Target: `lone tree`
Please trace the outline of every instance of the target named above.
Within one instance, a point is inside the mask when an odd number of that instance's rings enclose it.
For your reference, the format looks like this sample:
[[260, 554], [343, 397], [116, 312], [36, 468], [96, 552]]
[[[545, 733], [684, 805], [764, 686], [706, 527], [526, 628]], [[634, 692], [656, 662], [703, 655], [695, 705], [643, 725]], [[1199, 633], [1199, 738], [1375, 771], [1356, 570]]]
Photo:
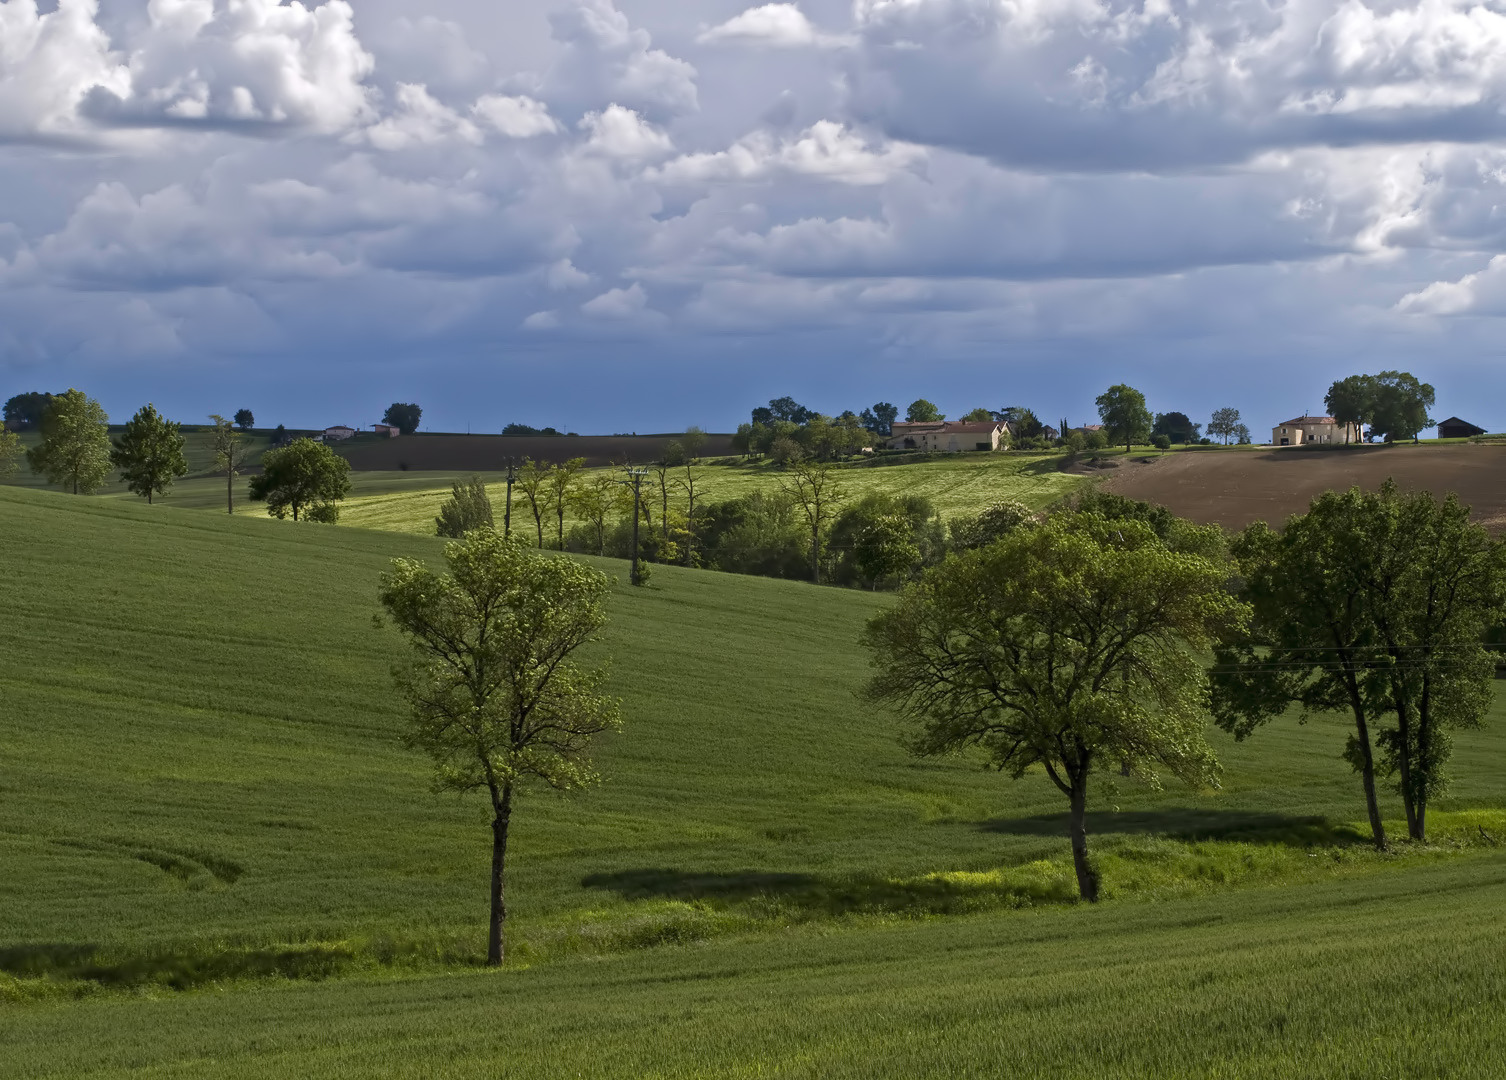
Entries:
[[253, 501], [267, 501], [269, 515], [282, 519], [290, 514], [295, 522], [301, 519], [331, 523], [338, 519], [338, 502], [349, 493], [349, 462], [326, 446], [307, 438], [299, 438], [283, 448], [269, 451], [262, 458], [262, 474], [251, 477], [250, 496]]
[[548, 481], [551, 468], [548, 463], [538, 463], [526, 457], [516, 471], [515, 484], [526, 499], [536, 527], [537, 543], [538, 548], [543, 548], [542, 522], [548, 507]]
[[137, 412], [127, 424], [111, 453], [112, 464], [121, 471], [121, 478], [133, 493], [146, 497], [151, 505], [154, 494], [165, 494], [176, 478], [187, 474], [188, 466], [184, 451], [185, 441], [177, 424], [168, 421], [149, 403]]
[[1346, 428], [1346, 444], [1349, 440], [1350, 424], [1360, 428], [1372, 422], [1375, 408], [1375, 379], [1370, 375], [1354, 375], [1333, 382], [1325, 395], [1324, 403], [1329, 415]]
[[1146, 442], [1154, 422], [1141, 392], [1125, 384], [1115, 384], [1096, 399], [1095, 403], [1101, 420], [1111, 441], [1115, 443], [1124, 442], [1127, 453], [1134, 442]]
[[453, 482], [451, 497], [441, 505], [440, 512], [436, 518], [437, 536], [459, 538], [475, 529], [494, 526], [493, 508], [487, 492], [484, 480], [479, 476], [472, 476], [467, 482]]
[[1194, 422], [1184, 413], [1177, 411], [1155, 414], [1152, 430], [1152, 436], [1163, 435], [1172, 443], [1187, 444], [1198, 442], [1200, 425]]
[[1409, 372], [1383, 371], [1374, 379], [1375, 395], [1371, 429], [1389, 442], [1409, 438], [1416, 442], [1421, 431], [1434, 425], [1436, 421], [1427, 414], [1435, 399], [1435, 391], [1432, 385], [1421, 382]]
[[422, 410], [420, 406], [416, 404], [393, 403], [385, 410], [382, 423], [397, 427], [402, 435], [411, 435], [418, 429], [421, 417]]
[[603, 600], [610, 587], [606, 576], [573, 560], [541, 555], [484, 527], [445, 547], [450, 574], [438, 576], [418, 561], [399, 559], [381, 579], [380, 602], [412, 646], [411, 665], [396, 672], [397, 685], [412, 709], [406, 743], [427, 753], [434, 763], [437, 789], [488, 792], [493, 813], [488, 964], [501, 965], [504, 955], [506, 853], [514, 799], [521, 787], [533, 781], [558, 790], [580, 789], [598, 781], [588, 753], [595, 735], [620, 728], [619, 702], [600, 693], [605, 671], [577, 666], [571, 656], [604, 625]]
[[1195, 653], [1240, 625], [1248, 612], [1225, 588], [1227, 569], [1218, 559], [1171, 549], [1142, 521], [1063, 511], [1040, 523], [1022, 523], [992, 545], [950, 557], [904, 590], [897, 605], [871, 618], [863, 637], [877, 670], [866, 690], [869, 699], [892, 706], [919, 728], [910, 740], [911, 752], [927, 757], [979, 746], [992, 766], [1018, 780], [1037, 763], [1069, 801], [1071, 845], [1081, 898], [1096, 901], [1100, 882], [1087, 854], [1086, 813], [1089, 779], [1098, 765], [1121, 769], [1158, 785], [1157, 764], [1191, 785], [1215, 784], [1219, 766], [1205, 740], [1207, 677]]
[[249, 409], [242, 408], [237, 411], [234, 416], [234, 421], [236, 425], [242, 432], [251, 430], [254, 426], [254, 417], [253, 412]]
[[71, 487], [74, 494], [91, 494], [104, 483], [111, 466], [111, 447], [107, 432], [108, 417], [98, 402], [76, 389], [70, 389], [49, 402], [41, 424], [43, 442], [27, 451], [28, 463], [33, 471], [44, 476], [48, 482]]
[[[241, 441], [241, 435], [232, 426], [230, 421], [218, 414], [210, 414], [213, 425], [211, 446], [215, 470], [225, 473], [227, 484], [227, 514], [234, 514], [233, 493], [233, 481], [247, 457], [247, 450]], [[279, 424], [279, 433], [283, 430]], [[278, 441], [274, 445], [283, 445]]]
[[1238, 409], [1230, 407], [1223, 407], [1214, 410], [1207, 428], [1207, 432], [1209, 436], [1221, 438], [1223, 443], [1227, 445], [1230, 438], [1237, 435], [1241, 427], [1241, 417]]

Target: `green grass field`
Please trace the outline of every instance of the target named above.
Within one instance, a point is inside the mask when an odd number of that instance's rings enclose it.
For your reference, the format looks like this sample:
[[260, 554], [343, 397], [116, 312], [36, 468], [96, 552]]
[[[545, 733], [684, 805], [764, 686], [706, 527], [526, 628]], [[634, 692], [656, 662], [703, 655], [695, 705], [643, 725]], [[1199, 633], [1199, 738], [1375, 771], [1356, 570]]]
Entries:
[[[944, 517], [974, 513], [996, 502], [1014, 499], [1039, 509], [1081, 486], [1084, 477], [1059, 471], [1060, 454], [972, 454], [945, 455], [907, 464], [864, 464], [841, 468], [841, 481], [851, 499], [873, 492], [925, 496]], [[363, 527], [413, 533], [433, 533], [435, 516], [456, 477], [446, 473], [354, 473], [352, 495], [341, 508], [341, 523]], [[739, 465], [709, 465], [697, 467], [697, 500], [722, 501], [779, 487], [781, 471], [766, 463]], [[505, 483], [502, 474], [484, 473], [489, 494], [499, 515], [505, 498]], [[531, 531], [533, 522], [520, 493], [514, 492], [514, 527], [522, 520]], [[671, 487], [671, 505], [683, 509], [685, 500], [681, 488]], [[567, 514], [567, 527], [576, 520]], [[653, 499], [656, 507], [659, 497], [655, 488]], [[645, 481], [645, 493], [654, 482]]]
[[1095, 791], [1091, 828], [1110, 899], [1095, 908], [1073, 905], [1062, 799], [1042, 776], [1013, 783], [964, 759], [914, 761], [897, 746], [895, 723], [853, 697], [867, 672], [856, 632], [883, 596], [661, 566], [647, 590], [615, 589], [604, 643], [627, 724], [599, 755], [608, 783], [575, 799], [530, 793], [514, 817], [509, 970], [482, 973], [488, 834], [480, 804], [428, 792], [426, 761], [402, 749], [388, 673], [398, 645], [372, 625], [376, 576], [396, 554], [439, 559], [436, 539], [188, 512], [169, 506], [0, 487], [0, 724], [0, 1016], [6, 1075], [872, 1076], [1040, 1074], [1055, 1060], [1062, 1075], [1482, 1075], [1503, 1049], [1506, 869], [1506, 825], [1505, 724], [1458, 735], [1454, 791], [1438, 807], [1434, 846], [1378, 858], [1362, 842], [1359, 786], [1340, 757], [1343, 723], [1276, 724], [1243, 745], [1214, 735], [1227, 775], [1220, 791]]

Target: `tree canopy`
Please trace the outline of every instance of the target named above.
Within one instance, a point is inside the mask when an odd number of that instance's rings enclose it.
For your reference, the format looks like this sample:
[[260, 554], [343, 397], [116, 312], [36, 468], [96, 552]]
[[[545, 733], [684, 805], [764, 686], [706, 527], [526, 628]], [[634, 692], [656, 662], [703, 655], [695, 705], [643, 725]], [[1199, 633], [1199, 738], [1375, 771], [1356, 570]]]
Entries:
[[281, 519], [291, 514], [294, 521], [303, 520], [333, 522], [338, 516], [338, 502], [349, 493], [349, 462], [325, 445], [306, 438], [300, 438], [279, 449], [269, 450], [262, 458], [262, 474], [251, 477], [250, 496], [252, 501], [267, 501], [269, 515]]
[[437, 787], [461, 792], [486, 791], [491, 801], [493, 852], [490, 885], [491, 904], [488, 963], [498, 966], [504, 958], [505, 872], [508, 832], [516, 794], [530, 782], [561, 791], [581, 789], [598, 781], [589, 753], [593, 737], [620, 727], [619, 702], [600, 693], [606, 672], [577, 665], [571, 657], [604, 625], [607, 576], [571, 559], [543, 556], [485, 526], [445, 546], [450, 573], [439, 576], [416, 560], [398, 559], [381, 579], [379, 598], [389, 617], [411, 644], [411, 663], [396, 673], [397, 686], [411, 707], [406, 743], [431, 757]]
[[1153, 421], [1142, 393], [1126, 384], [1116, 384], [1097, 397], [1096, 404], [1100, 419], [1106, 430], [1109, 440], [1114, 443], [1124, 443], [1127, 451], [1134, 442], [1145, 442], [1149, 437]]
[[442, 504], [436, 520], [437, 534], [442, 537], [459, 538], [477, 528], [494, 526], [493, 508], [484, 481], [480, 476], [473, 476], [464, 482], [459, 481], [453, 482], [451, 497]]
[[1200, 425], [1194, 422], [1184, 413], [1177, 411], [1155, 414], [1151, 435], [1165, 436], [1173, 443], [1187, 444], [1196, 442], [1200, 437]]
[[33, 391], [14, 395], [5, 402], [2, 413], [4, 425], [14, 431], [30, 430], [41, 426], [47, 409], [54, 397], [53, 394]]
[[1206, 430], [1209, 436], [1221, 438], [1226, 445], [1231, 437], [1236, 437], [1242, 428], [1240, 411], [1232, 407], [1223, 407], [1214, 410]]
[[[210, 418], [213, 423], [211, 448], [215, 470], [226, 474], [227, 513], [234, 514], [234, 479], [246, 459], [247, 451], [241, 440], [241, 434], [233, 428], [230, 421], [218, 414], [211, 414]], [[273, 446], [283, 446], [286, 436], [285, 429], [279, 424]]]
[[234, 415], [234, 423], [242, 431], [248, 431], [254, 427], [255, 421], [252, 410], [245, 408], [240, 408]]
[[17, 472], [23, 451], [19, 435], [0, 426], [0, 479], [8, 478]]
[[165, 494], [176, 478], [187, 474], [188, 466], [184, 451], [185, 441], [177, 424], [166, 420], [150, 402], [138, 411], [125, 426], [111, 453], [111, 462], [118, 469], [129, 490], [152, 501], [154, 495]]
[[931, 402], [925, 399], [917, 399], [910, 404], [906, 413], [906, 422], [917, 423], [939, 422], [945, 420], [945, 415]]
[[383, 416], [383, 423], [392, 426], [397, 427], [402, 435], [410, 435], [417, 431], [421, 418], [422, 410], [419, 405], [411, 403], [394, 403], [388, 406]]
[[892, 706], [914, 726], [909, 748], [918, 755], [947, 754], [972, 746], [982, 750], [991, 766], [1017, 779], [1038, 764], [1070, 802], [1072, 846], [1080, 893], [1088, 901], [1098, 898], [1098, 877], [1087, 856], [1086, 807], [1090, 775], [1097, 766], [1114, 766], [1157, 785], [1160, 767], [1193, 786], [1215, 784], [1219, 766], [1205, 740], [1207, 679], [1196, 652], [1239, 626], [1248, 612], [1225, 588], [1226, 568], [1217, 560], [1168, 548], [1146, 523], [1068, 511], [1015, 529], [993, 544], [950, 557], [902, 592], [899, 603], [871, 619], [863, 635], [877, 670], [866, 690], [869, 699]]
[[1384, 437], [1388, 442], [1408, 438], [1416, 439], [1420, 432], [1436, 423], [1427, 413], [1435, 401], [1435, 389], [1429, 384], [1421, 382], [1409, 372], [1389, 370], [1375, 375], [1354, 375], [1335, 381], [1325, 395], [1324, 401], [1330, 415], [1343, 424], [1368, 425], [1372, 435]]
[[28, 463], [33, 471], [42, 475], [51, 483], [71, 487], [75, 494], [91, 494], [104, 483], [111, 467], [111, 448], [107, 431], [108, 417], [98, 402], [76, 389], [70, 389], [63, 394], [54, 396], [47, 407], [41, 423], [42, 442], [27, 452]]

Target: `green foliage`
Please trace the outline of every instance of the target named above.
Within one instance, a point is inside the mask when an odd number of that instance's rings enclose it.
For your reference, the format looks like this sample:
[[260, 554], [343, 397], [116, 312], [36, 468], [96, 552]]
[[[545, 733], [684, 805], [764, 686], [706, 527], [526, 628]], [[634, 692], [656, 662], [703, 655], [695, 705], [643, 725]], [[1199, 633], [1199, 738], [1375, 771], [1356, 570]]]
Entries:
[[523, 785], [535, 781], [560, 791], [578, 790], [599, 780], [588, 754], [595, 736], [620, 728], [619, 703], [601, 692], [606, 672], [579, 667], [571, 657], [605, 625], [604, 598], [610, 586], [605, 574], [568, 559], [542, 556], [484, 526], [445, 546], [449, 575], [436, 575], [417, 560], [398, 559], [380, 581], [379, 600], [412, 647], [412, 664], [396, 672], [397, 684], [412, 712], [407, 744], [426, 753], [434, 763], [436, 787], [462, 792], [487, 791], [495, 814], [489, 963], [502, 963], [505, 910], [503, 884], [507, 837], [514, 796]]
[[863, 636], [878, 670], [866, 689], [869, 699], [892, 706], [917, 729], [909, 744], [916, 755], [931, 756], [978, 746], [991, 766], [1018, 779], [1039, 764], [1071, 802], [1073, 848], [1080, 894], [1096, 901], [1099, 878], [1088, 862], [1084, 824], [1088, 780], [1095, 765], [1117, 765], [1155, 785], [1158, 764], [1192, 786], [1214, 784], [1219, 767], [1205, 740], [1207, 678], [1193, 653], [1242, 624], [1247, 610], [1224, 591], [1224, 566], [1200, 555], [1170, 550], [1145, 523], [1064, 511], [1037, 525], [1022, 526], [991, 546], [951, 557], [903, 593], [898, 606], [871, 619]]
[[[242, 435], [233, 428], [230, 421], [217, 414], [210, 414], [212, 423], [211, 444], [213, 466], [216, 471], [224, 473], [226, 480], [226, 499], [227, 513], [234, 514], [234, 477], [238, 475], [247, 455], [247, 451], [242, 441]], [[273, 445], [280, 445], [285, 432], [280, 424]]]
[[1107, 436], [1114, 443], [1124, 443], [1128, 449], [1133, 442], [1146, 442], [1154, 422], [1141, 392], [1125, 384], [1115, 384], [1094, 401]]
[[1422, 430], [1435, 424], [1428, 411], [1435, 401], [1435, 390], [1430, 384], [1422, 383], [1409, 372], [1384, 371], [1374, 378], [1374, 411], [1371, 420], [1371, 432], [1384, 436], [1387, 441], [1409, 438], [1415, 439]]
[[1325, 394], [1324, 403], [1329, 415], [1341, 424], [1363, 426], [1372, 422], [1376, 404], [1376, 389], [1374, 377], [1366, 375], [1353, 375], [1334, 382]]
[[906, 413], [906, 422], [916, 423], [937, 422], [945, 420], [945, 415], [938, 410], [937, 406], [925, 399], [917, 399], [910, 404]]
[[1221, 407], [1213, 411], [1207, 430], [1209, 436], [1220, 438], [1224, 444], [1228, 444], [1229, 439], [1237, 435], [1242, 426], [1240, 413], [1238, 409], [1231, 407]]
[[994, 419], [992, 411], [988, 409], [979, 407], [974, 409], [963, 415], [960, 419], [964, 422], [989, 422]]
[[442, 537], [458, 538], [477, 528], [494, 526], [493, 508], [484, 481], [480, 476], [473, 476], [465, 482], [456, 481], [452, 486], [451, 497], [443, 503], [435, 520], [438, 535]]
[[301, 519], [332, 524], [338, 517], [338, 502], [349, 493], [350, 463], [327, 446], [307, 438], [299, 438], [285, 447], [268, 451], [262, 458], [262, 473], [251, 478], [250, 496], [253, 501], [266, 501], [271, 516], [281, 519], [290, 514], [295, 522]]
[[824, 534], [840, 503], [846, 499], [846, 492], [838, 472], [824, 463], [798, 458], [789, 461], [780, 486], [783, 493], [804, 515], [809, 531], [809, 554], [813, 582], [819, 584], [821, 579], [820, 569], [824, 550]]
[[23, 448], [18, 434], [0, 427], [0, 479], [8, 478], [17, 472], [20, 460], [23, 454]]
[[32, 471], [45, 476], [48, 482], [71, 488], [74, 494], [91, 494], [103, 484], [111, 467], [111, 449], [107, 431], [108, 417], [98, 402], [78, 390], [71, 388], [64, 393], [53, 397], [46, 409], [41, 423], [42, 441], [26, 453]]
[[949, 525], [952, 547], [957, 550], [970, 550], [986, 546], [1002, 539], [1022, 525], [1033, 519], [1034, 511], [1016, 499], [997, 503], [977, 515], [954, 518]]
[[877, 437], [886, 438], [892, 434], [892, 426], [898, 416], [898, 408], [889, 402], [878, 402], [870, 408], [864, 409], [858, 418], [861, 425]]
[[1191, 444], [1198, 440], [1200, 426], [1192, 421], [1185, 413], [1175, 411], [1167, 413], [1156, 413], [1151, 436], [1165, 436], [1168, 443]]
[[175, 480], [188, 472], [188, 464], [184, 452], [185, 441], [177, 424], [165, 420], [150, 403], [137, 412], [126, 425], [120, 438], [114, 444], [110, 459], [130, 491], [153, 502], [153, 494], [165, 494]]
[[5, 426], [14, 432], [33, 429], [41, 425], [55, 395], [35, 391], [14, 395], [6, 401], [0, 414]]
[[417, 431], [421, 418], [422, 410], [419, 405], [411, 403], [394, 403], [389, 405], [384, 413], [382, 423], [397, 427], [402, 435], [410, 435]]
[[235, 425], [243, 432], [251, 430], [254, 426], [255, 422], [253, 412], [249, 409], [243, 408], [236, 411], [234, 418]]
[[945, 550], [945, 530], [929, 501], [919, 497], [904, 498], [873, 492], [841, 510], [833, 522], [828, 543], [837, 555], [832, 577], [834, 583], [859, 585], [873, 589], [906, 581], [921, 569], [940, 560]]
[[1152, 444], [1156, 449], [1163, 450], [1169, 450], [1172, 444], [1171, 438], [1163, 434], [1157, 434], [1152, 436]]

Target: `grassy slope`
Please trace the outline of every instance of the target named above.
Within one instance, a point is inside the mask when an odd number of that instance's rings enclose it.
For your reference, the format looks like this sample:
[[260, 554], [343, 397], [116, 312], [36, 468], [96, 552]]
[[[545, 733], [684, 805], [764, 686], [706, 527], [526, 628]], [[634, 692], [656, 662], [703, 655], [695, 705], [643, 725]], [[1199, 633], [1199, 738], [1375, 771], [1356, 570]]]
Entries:
[[[875, 491], [927, 497], [945, 517], [974, 512], [1001, 500], [1018, 499], [1034, 507], [1043, 506], [1080, 485], [1083, 478], [1058, 471], [1059, 455], [1021, 454], [968, 454], [947, 456], [912, 464], [843, 468], [843, 483], [853, 498]], [[444, 500], [455, 477], [446, 474], [390, 473], [355, 474], [352, 496], [342, 509], [342, 523], [366, 527], [417, 533], [432, 533], [439, 504]], [[708, 466], [698, 469], [697, 499], [721, 501], [778, 487], [781, 472], [766, 465]], [[506, 492], [501, 474], [484, 474], [494, 504], [500, 511]], [[514, 492], [514, 525], [522, 518], [532, 527], [520, 493]], [[683, 491], [672, 488], [671, 504], [683, 508]]]
[[657, 1077], [897, 1078], [990, 1076], [1290, 1078], [1495, 1077], [1506, 1054], [1506, 950], [1497, 914], [1506, 899], [1506, 862], [1497, 858], [1354, 882], [1228, 893], [1209, 898], [981, 918], [664, 950], [569, 962], [509, 975], [292, 986], [251, 993], [177, 996], [153, 1002], [112, 1000], [8, 1016], [7, 1047], [16, 1077], [181, 1077], [372, 1076], [440, 1078]]
[[[400, 716], [386, 689], [393, 641], [369, 627], [375, 576], [394, 553], [438, 557], [436, 540], [189, 513], [129, 502], [0, 489], [0, 700], [5, 701], [6, 752], [0, 756], [0, 944], [97, 943], [119, 955], [307, 941], [474, 957], [480, 946], [487, 836], [477, 805], [425, 793], [425, 764], [395, 745]], [[869, 954], [894, 957], [866, 974], [870, 1011], [938, 950], [990, 939], [999, 964], [1032, 916], [1009, 916], [889, 935], [891, 916], [988, 905], [993, 870], [1051, 858], [1040, 895], [1051, 896], [1066, 853], [1059, 796], [1039, 777], [1013, 784], [960, 761], [913, 762], [896, 747], [892, 723], [869, 715], [850, 694], [865, 672], [854, 633], [882, 598], [791, 583], [658, 568], [650, 590], [617, 590], [607, 643], [630, 726], [601, 754], [609, 785], [572, 801], [533, 796], [521, 808], [513, 866], [514, 938], [526, 958], [636, 946], [857, 913], [856, 927], [830, 939], [797, 932], [788, 945], [716, 945], [728, 968], [773, 966], [738, 989], [754, 1032], [801, 1014], [785, 987], [801, 983], [821, 1023], [784, 1036], [794, 1052], [807, 1036], [839, 1054], [866, 1000], [822, 997], [811, 975], [830, 966], [862, 973]], [[1189, 892], [1233, 876], [1336, 877], [1333, 908], [1409, 875], [1374, 876], [1330, 824], [1360, 817], [1357, 787], [1338, 758], [1342, 723], [1275, 726], [1244, 746], [1217, 742], [1229, 774], [1220, 793], [1121, 791], [1093, 822], [1111, 891]], [[325, 1052], [332, 1071], [364, 1012], [458, 1011], [432, 1052], [457, 1053], [466, 1022], [514, 984], [442, 980], [380, 990], [346, 983], [311, 991], [340, 1018]], [[678, 953], [620, 969], [649, 988], [638, 1006], [581, 995], [605, 968], [553, 961], [521, 1039], [541, 1054], [560, 1033], [547, 1002], [560, 1009], [617, 1008], [674, 1013], [700, 961]], [[1453, 809], [1506, 803], [1500, 724], [1460, 736]], [[926, 1011], [939, 981], [989, 983], [989, 961], [955, 958], [904, 992], [911, 1015], [945, 1027], [981, 1023], [971, 1006]], [[141, 1014], [175, 1029], [140, 1038], [130, 1054], [191, 1053], [200, 1021], [215, 1031], [214, 1005], [199, 1002]], [[1458, 884], [1459, 925], [1498, 875], [1494, 860], [1415, 869]], [[1105, 920], [1146, 918], [1138, 949], [1154, 957], [1176, 936], [1176, 921], [1118, 913]], [[125, 1005], [64, 1010], [103, 1040]], [[268, 1019], [309, 1008], [290, 997], [234, 997]], [[1244, 834], [1248, 846], [1173, 845], [1162, 833]], [[45, 1010], [26, 1014], [37, 1062], [52, 1021]], [[1221, 895], [1221, 918], [1242, 918], [1239, 900]], [[1281, 962], [1259, 959], [1270, 996]], [[1402, 940], [1393, 934], [1374, 962], [1389, 965]], [[937, 871], [967, 888], [938, 894]], [[1098, 950], [1088, 930], [1074, 966]], [[1450, 938], [1451, 948], [1478, 953], [1482, 943]], [[747, 1047], [734, 1039], [717, 1052], [738, 1057]], [[1060, 1009], [1067, 989], [1042, 988]]]

